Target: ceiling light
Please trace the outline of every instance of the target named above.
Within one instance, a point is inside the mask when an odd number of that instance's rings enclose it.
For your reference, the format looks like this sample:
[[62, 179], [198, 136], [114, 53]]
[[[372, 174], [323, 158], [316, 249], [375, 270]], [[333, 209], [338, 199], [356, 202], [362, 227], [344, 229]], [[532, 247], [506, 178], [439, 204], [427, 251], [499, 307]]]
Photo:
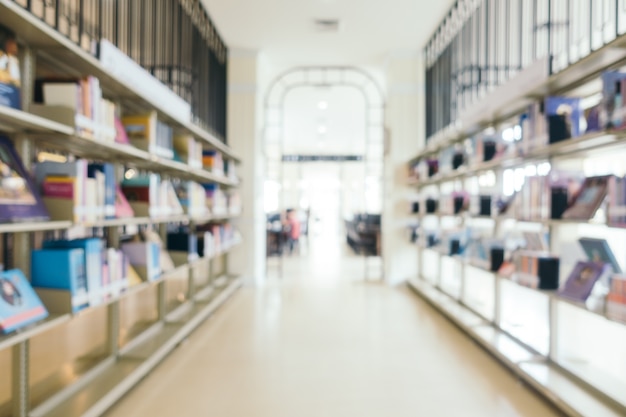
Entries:
[[320, 101], [318, 104], [319, 109], [322, 110], [326, 110], [328, 107], [328, 102], [324, 101]]
[[327, 127], [325, 125], [322, 125], [318, 126], [318, 133], [322, 135], [326, 134], [327, 132]]

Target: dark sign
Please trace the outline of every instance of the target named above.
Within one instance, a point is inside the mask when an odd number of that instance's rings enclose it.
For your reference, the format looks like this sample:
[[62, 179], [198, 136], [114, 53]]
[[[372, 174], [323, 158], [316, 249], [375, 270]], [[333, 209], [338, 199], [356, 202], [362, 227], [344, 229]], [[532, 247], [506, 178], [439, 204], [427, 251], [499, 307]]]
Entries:
[[346, 162], [363, 161], [364, 157], [360, 155], [282, 155], [282, 162]]

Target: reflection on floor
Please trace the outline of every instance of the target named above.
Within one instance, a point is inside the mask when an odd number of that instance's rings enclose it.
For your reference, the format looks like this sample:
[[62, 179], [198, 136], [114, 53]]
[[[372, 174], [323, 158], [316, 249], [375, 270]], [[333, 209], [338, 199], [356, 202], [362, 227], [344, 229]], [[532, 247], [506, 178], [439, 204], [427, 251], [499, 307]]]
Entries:
[[278, 265], [269, 265], [269, 278], [261, 288], [245, 287], [156, 370], [110, 412], [108, 416], [126, 416], [313, 417], [416, 417], [470, 417], [557, 416], [554, 411], [438, 314], [404, 287], [390, 288], [374, 280], [364, 280], [365, 260], [361, 257], [353, 256], [334, 239], [303, 243], [300, 254], [284, 258], [282, 278], [277, 275]]

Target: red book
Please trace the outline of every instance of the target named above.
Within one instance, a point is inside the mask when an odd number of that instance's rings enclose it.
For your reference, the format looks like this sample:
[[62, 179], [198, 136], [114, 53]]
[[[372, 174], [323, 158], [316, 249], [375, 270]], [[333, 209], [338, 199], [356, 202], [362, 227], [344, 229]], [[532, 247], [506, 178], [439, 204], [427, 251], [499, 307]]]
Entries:
[[150, 186], [123, 186], [122, 189], [123, 193], [129, 202], [143, 202], [150, 203]]
[[59, 198], [74, 199], [74, 193], [75, 185], [74, 181], [50, 181], [46, 180], [43, 184], [43, 195], [47, 197], [54, 197]]

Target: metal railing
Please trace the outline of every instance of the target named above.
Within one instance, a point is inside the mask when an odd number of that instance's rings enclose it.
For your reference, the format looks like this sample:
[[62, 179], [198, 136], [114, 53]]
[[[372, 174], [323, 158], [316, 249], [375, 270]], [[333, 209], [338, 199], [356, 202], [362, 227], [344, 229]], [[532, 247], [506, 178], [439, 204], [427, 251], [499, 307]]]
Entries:
[[542, 59], [547, 58], [549, 75], [557, 73], [613, 41], [626, 32], [626, 0], [457, 0], [425, 47], [424, 56], [426, 63], [426, 136], [430, 137], [455, 122], [462, 111], [479, 100], [496, 87], [505, 83], [519, 72]]
[[225, 142], [226, 136], [227, 48], [206, 11], [199, 0], [12, 0], [91, 54], [97, 55], [98, 42], [102, 39], [109, 40], [182, 98], [191, 104], [194, 121]]

